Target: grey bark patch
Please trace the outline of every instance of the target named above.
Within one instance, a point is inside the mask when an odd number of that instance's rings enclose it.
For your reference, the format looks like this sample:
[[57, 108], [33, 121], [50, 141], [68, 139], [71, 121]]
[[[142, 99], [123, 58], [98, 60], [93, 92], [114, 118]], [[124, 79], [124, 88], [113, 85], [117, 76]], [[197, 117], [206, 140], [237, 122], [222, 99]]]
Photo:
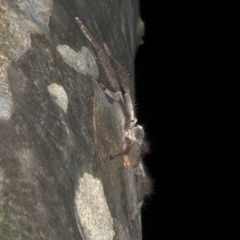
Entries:
[[21, 55], [24, 54], [31, 45], [30, 34], [23, 30], [17, 22], [13, 21], [13, 15], [16, 15], [10, 11], [8, 11], [0, 20], [0, 26], [1, 30], [0, 39], [0, 54], [4, 55], [4, 56], [8, 57], [9, 60], [18, 60]]
[[61, 107], [65, 113], [67, 112], [68, 102], [68, 97], [63, 87], [64, 86], [59, 85], [55, 83], [52, 84], [48, 86], [48, 91], [57, 105]]
[[71, 66], [72, 67], [78, 72], [84, 75], [84, 76], [88, 75], [96, 79], [98, 78], [99, 74], [98, 68], [95, 60], [90, 51], [86, 47], [82, 47], [80, 51], [76, 52], [68, 46], [66, 45], [57, 45], [57, 50], [60, 54], [64, 62]]
[[[24, 97], [24, 93], [28, 84], [27, 83], [28, 80], [26, 76], [20, 68], [12, 67], [14, 66], [10, 65], [7, 72], [8, 72], [8, 78], [12, 92], [15, 100], [17, 97], [18, 96]], [[18, 98], [17, 102], [19, 100]]]
[[27, 179], [32, 180], [32, 175], [35, 168], [36, 170], [36, 167], [34, 163], [34, 153], [31, 149], [27, 148], [20, 148], [22, 149], [17, 149], [15, 152], [15, 156], [19, 161], [20, 166], [21, 164], [21, 170], [24, 174], [24, 178]]
[[[2, 192], [5, 182], [5, 176], [4, 172], [1, 168], [0, 166], [0, 196], [2, 199]], [[0, 221], [1, 223], [1, 219]]]
[[52, 11], [52, 0], [39, 1], [35, 0], [20, 1], [12, 1], [10, 2], [3, 0], [1, 4], [0, 27], [0, 54], [6, 56], [10, 61], [12, 60], [17, 61], [20, 57], [23, 54], [30, 48], [31, 44], [30, 33], [41, 33], [49, 31], [48, 26], [49, 18]]
[[12, 94], [9, 85], [7, 71], [8, 66], [9, 68], [10, 62], [5, 58], [0, 56], [0, 119], [4, 120], [8, 120], [11, 116], [13, 111], [13, 105]]
[[91, 175], [84, 173], [83, 177], [79, 179], [79, 185], [75, 193], [75, 203], [79, 219], [85, 236], [87, 240], [96, 240], [94, 239], [103, 240], [108, 240], [112, 239], [115, 234], [113, 227], [113, 221], [106, 200], [104, 193], [102, 184], [99, 179], [95, 178]]
[[36, 0], [25, 0], [23, 1], [15, 0], [10, 1], [12, 2], [11, 4], [20, 14], [17, 15], [25, 15], [20, 17], [25, 23], [25, 25], [27, 25], [29, 29], [34, 28], [33, 31], [36, 31], [36, 29], [41, 29], [42, 32], [47, 32], [49, 31], [48, 22], [49, 24], [49, 19], [53, 9], [53, 0], [40, 0], [42, 1]]

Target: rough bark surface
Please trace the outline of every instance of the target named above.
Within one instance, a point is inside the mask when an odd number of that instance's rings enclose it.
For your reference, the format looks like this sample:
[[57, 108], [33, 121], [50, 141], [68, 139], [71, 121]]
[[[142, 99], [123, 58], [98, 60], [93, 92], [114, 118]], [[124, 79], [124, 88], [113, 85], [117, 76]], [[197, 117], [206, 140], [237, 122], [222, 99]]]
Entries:
[[122, 116], [119, 106], [106, 97], [97, 84], [97, 81], [109, 86], [107, 79], [96, 58], [94, 52], [74, 21], [78, 15], [98, 41], [105, 43], [114, 57], [127, 66], [133, 81], [133, 61], [136, 49], [140, 41], [142, 30], [142, 23], [139, 17], [138, 0], [111, 0], [107, 1], [91, 0], [27, 0], [23, 1], [13, 0], [0, 0], [0, 7], [0, 236], [0, 240], [29, 239], [104, 239], [141, 239], [141, 222], [139, 216], [134, 230], [130, 229], [129, 218], [138, 200], [135, 174], [124, 168], [121, 157], [109, 161], [109, 154], [122, 150]]

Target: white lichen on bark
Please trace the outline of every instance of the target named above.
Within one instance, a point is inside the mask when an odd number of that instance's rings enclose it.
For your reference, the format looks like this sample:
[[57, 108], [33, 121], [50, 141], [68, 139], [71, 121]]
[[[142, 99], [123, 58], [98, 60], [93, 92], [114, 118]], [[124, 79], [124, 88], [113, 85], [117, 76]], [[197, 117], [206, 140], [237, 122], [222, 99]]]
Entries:
[[79, 218], [84, 234], [87, 240], [96, 240], [94, 239], [103, 240], [111, 240], [115, 234], [113, 227], [113, 222], [106, 200], [104, 193], [102, 184], [99, 179], [95, 178], [91, 174], [84, 173], [83, 177], [79, 179], [79, 185], [75, 193], [75, 203], [77, 211], [77, 214]]
[[4, 120], [8, 120], [11, 116], [13, 112], [13, 105], [12, 94], [9, 86], [7, 70], [10, 64], [10, 62], [4, 57], [0, 55], [0, 119]]
[[47, 87], [48, 89], [48, 91], [57, 105], [62, 108], [65, 113], [67, 112], [68, 104], [68, 97], [63, 87], [64, 86], [59, 85], [55, 83], [53, 83]]
[[82, 47], [80, 51], [76, 52], [68, 46], [66, 45], [57, 45], [57, 50], [60, 54], [64, 62], [75, 69], [78, 72], [86, 76], [88, 75], [96, 79], [98, 78], [99, 74], [98, 68], [95, 60], [90, 51], [86, 47]]

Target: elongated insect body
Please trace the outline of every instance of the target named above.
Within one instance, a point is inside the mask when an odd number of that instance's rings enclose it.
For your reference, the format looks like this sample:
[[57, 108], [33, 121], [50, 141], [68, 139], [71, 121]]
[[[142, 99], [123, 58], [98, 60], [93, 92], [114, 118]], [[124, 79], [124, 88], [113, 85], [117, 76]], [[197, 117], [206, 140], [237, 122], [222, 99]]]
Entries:
[[[114, 157], [122, 155], [123, 157], [125, 167], [133, 171], [137, 176], [138, 189], [139, 197], [139, 201], [132, 214], [130, 218], [130, 227], [133, 228], [135, 219], [139, 213], [144, 202], [144, 198], [148, 195], [150, 195], [152, 190], [152, 186], [151, 181], [144, 167], [142, 160], [142, 155], [147, 152], [147, 144], [144, 138], [145, 134], [142, 126], [138, 125], [136, 117], [135, 117], [132, 99], [130, 92], [128, 76], [127, 72], [123, 66], [106, 51], [104, 47], [99, 44], [88, 30], [81, 20], [76, 16], [76, 20], [82, 32], [87, 39], [95, 50], [100, 63], [106, 75], [109, 82], [114, 90], [114, 92], [106, 88], [103, 84], [99, 83], [100, 88], [102, 89], [104, 93], [113, 99], [118, 102], [122, 110], [124, 118], [124, 126], [123, 139], [124, 143], [121, 152], [115, 153], [110, 156], [110, 159], [113, 159]], [[113, 61], [117, 67], [117, 74], [112, 66], [111, 61]], [[124, 89], [123, 93], [119, 90]], [[116, 76], [119, 76], [119, 81]], [[120, 88], [119, 83], [122, 83]]]

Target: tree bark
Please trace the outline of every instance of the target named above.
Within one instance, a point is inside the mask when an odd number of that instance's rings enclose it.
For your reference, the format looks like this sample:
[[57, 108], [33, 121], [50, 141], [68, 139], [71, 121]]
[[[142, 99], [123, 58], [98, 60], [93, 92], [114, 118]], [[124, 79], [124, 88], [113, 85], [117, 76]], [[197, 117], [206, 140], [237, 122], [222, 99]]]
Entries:
[[0, 0], [0, 19], [0, 240], [29, 239], [125, 239], [141, 239], [141, 222], [140, 217], [136, 220], [135, 229], [130, 230], [129, 219], [138, 201], [136, 178], [135, 174], [123, 167], [122, 156], [110, 161], [109, 155], [122, 150], [122, 115], [118, 104], [107, 98], [98, 85], [98, 81], [109, 87], [109, 84], [92, 48], [76, 24], [75, 17], [79, 16], [92, 34], [100, 43], [104, 43], [114, 58], [126, 66], [133, 82], [134, 56], [142, 34], [142, 23], [139, 17], [138, 0], [113, 0], [109, 1], [89, 0], [53, 0]]

